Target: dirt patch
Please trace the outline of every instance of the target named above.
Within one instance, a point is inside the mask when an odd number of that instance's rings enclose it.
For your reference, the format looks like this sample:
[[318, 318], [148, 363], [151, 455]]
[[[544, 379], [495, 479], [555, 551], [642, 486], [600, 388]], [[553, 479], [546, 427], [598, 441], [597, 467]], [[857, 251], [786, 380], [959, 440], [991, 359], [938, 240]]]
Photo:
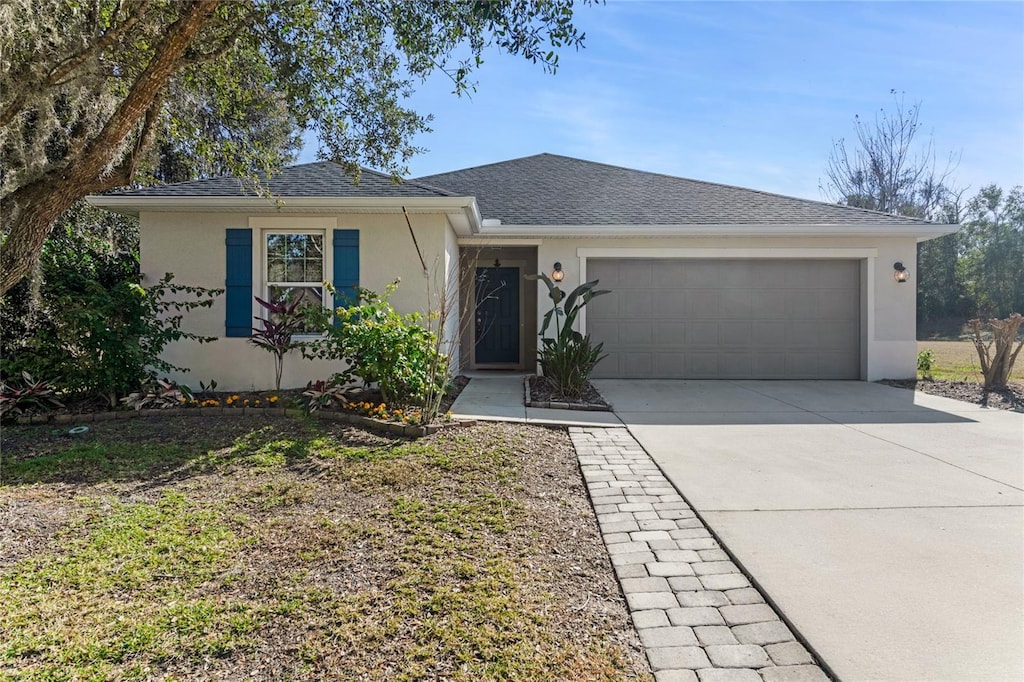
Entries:
[[1024, 412], [1024, 382], [1010, 382], [1006, 390], [986, 390], [978, 382], [945, 380], [883, 380], [878, 383], [900, 388], [904, 388], [992, 408]]

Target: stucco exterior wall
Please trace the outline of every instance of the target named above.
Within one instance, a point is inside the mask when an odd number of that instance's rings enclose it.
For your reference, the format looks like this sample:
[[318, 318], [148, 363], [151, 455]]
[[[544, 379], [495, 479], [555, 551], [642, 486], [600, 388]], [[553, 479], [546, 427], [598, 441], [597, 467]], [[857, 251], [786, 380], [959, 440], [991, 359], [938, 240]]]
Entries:
[[[327, 215], [252, 215], [244, 213], [191, 213], [143, 212], [140, 216], [140, 250], [144, 286], [157, 282], [165, 272], [174, 272], [176, 283], [223, 289], [225, 281], [226, 228], [253, 228], [253, 243], [258, 247], [262, 242], [261, 229], [359, 229], [360, 286], [382, 292], [387, 284], [400, 276], [402, 283], [390, 299], [398, 312], [427, 312], [428, 300], [422, 267], [403, 215], [375, 213]], [[216, 341], [200, 345], [186, 340], [169, 345], [164, 357], [175, 365], [190, 368], [190, 373], [172, 373], [171, 378], [197, 387], [199, 381], [215, 379], [223, 390], [244, 390], [274, 388], [273, 361], [271, 354], [250, 344], [246, 338], [224, 338], [225, 300], [221, 295], [211, 308], [192, 311], [186, 315], [183, 328], [196, 334], [219, 337]], [[411, 220], [424, 260], [441, 282], [447, 281], [445, 269], [455, 243], [445, 215], [412, 213]], [[285, 361], [282, 388], [302, 387], [311, 380], [325, 379], [341, 368], [325, 362], [305, 360], [295, 351]], [[253, 294], [264, 296], [259, 252], [254, 254]], [[260, 311], [254, 301], [253, 315]], [[324, 272], [331, 272], [329, 262]]]
[[[791, 237], [783, 238], [753, 238], [676, 237], [634, 239], [614, 238], [542, 239], [538, 247], [538, 261], [541, 269], [549, 269], [554, 262], [561, 262], [565, 273], [563, 288], [567, 292], [580, 283], [589, 257], [621, 258], [633, 256], [652, 258], [686, 257], [691, 258], [711, 257], [730, 258], [762, 257], [853, 258], [862, 261], [862, 305], [864, 309], [862, 324], [862, 378], [871, 381], [887, 378], [911, 378], [916, 376], [916, 297], [913, 271], [909, 283], [899, 284], [893, 280], [893, 263], [899, 261], [908, 264], [916, 263], [916, 240], [912, 238]], [[542, 316], [550, 307], [546, 294], [538, 290], [538, 316]], [[585, 313], [580, 319], [585, 332]]]

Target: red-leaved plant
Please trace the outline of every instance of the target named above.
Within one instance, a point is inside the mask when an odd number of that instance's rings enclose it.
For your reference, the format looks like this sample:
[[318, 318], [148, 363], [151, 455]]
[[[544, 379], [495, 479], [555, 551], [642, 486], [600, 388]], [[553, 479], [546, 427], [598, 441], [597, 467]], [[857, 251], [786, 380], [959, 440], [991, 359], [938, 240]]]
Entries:
[[294, 335], [303, 331], [304, 319], [299, 310], [302, 301], [301, 297], [292, 298], [286, 295], [278, 301], [268, 301], [255, 297], [265, 313], [265, 317], [254, 317], [261, 325], [253, 328], [253, 333], [250, 339], [251, 343], [266, 350], [275, 356], [275, 391], [280, 389], [284, 358], [290, 350], [300, 347], [301, 343], [294, 340]]

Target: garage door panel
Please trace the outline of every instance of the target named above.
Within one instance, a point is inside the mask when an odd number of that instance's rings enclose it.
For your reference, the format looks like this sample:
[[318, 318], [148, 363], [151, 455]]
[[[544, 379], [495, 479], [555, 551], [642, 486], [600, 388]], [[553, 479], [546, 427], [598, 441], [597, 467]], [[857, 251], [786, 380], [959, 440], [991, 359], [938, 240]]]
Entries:
[[[625, 292], [617, 299], [619, 312], [620, 316], [625, 319], [650, 319], [654, 310], [654, 294], [649, 290], [631, 291]], [[592, 300], [599, 300], [605, 296], [600, 296]], [[600, 286], [603, 288], [603, 282]]]
[[815, 291], [787, 291], [785, 299], [785, 317], [789, 319], [802, 319], [815, 318], [820, 317], [819, 292]]
[[657, 352], [653, 354], [653, 369], [655, 376], [667, 378], [684, 378], [687, 374], [685, 360], [686, 356], [680, 352]]
[[678, 345], [680, 339], [683, 339], [685, 334], [685, 323], [679, 322], [671, 322], [661, 320], [654, 322], [654, 344], [672, 346]]
[[[627, 292], [613, 289], [609, 294], [602, 295], [595, 298], [590, 301], [587, 306], [587, 311], [591, 318], [596, 319], [607, 319], [614, 322], [619, 316], [619, 300], [628, 296]], [[604, 287], [603, 281], [600, 286]]]
[[[587, 270], [606, 287], [605, 274], [622, 283], [618, 292], [596, 299], [587, 310], [588, 327], [596, 341], [603, 341], [610, 356], [595, 369], [596, 377], [737, 378], [793, 379], [858, 378], [860, 369], [860, 264], [856, 261], [639, 259], [604, 260], [592, 259]], [[612, 299], [609, 305], [598, 304], [603, 299]]]
[[819, 344], [818, 335], [819, 327], [817, 323], [811, 322], [792, 322], [787, 325], [786, 344], [787, 348], [812, 349], [817, 348]]
[[753, 324], [748, 321], [741, 322], [735, 321], [723, 321], [719, 327], [719, 342], [722, 347], [737, 347], [748, 348], [752, 346], [754, 342], [752, 330]]
[[725, 289], [720, 292], [720, 317], [727, 319], [746, 319], [750, 317], [753, 307], [752, 302], [753, 296], [753, 292], [748, 289]]
[[593, 339], [598, 340], [604, 343], [606, 348], [613, 348], [619, 346], [619, 331], [622, 328], [619, 323], [612, 321], [593, 320], [589, 323], [590, 333]]
[[684, 319], [687, 315], [687, 310], [686, 305], [687, 295], [685, 291], [677, 290], [664, 290], [659, 292], [658, 301], [659, 312], [661, 317], [672, 319]]
[[647, 376], [651, 374], [652, 370], [652, 354], [648, 352], [640, 353], [622, 353], [620, 356], [620, 365], [625, 376]]
[[716, 347], [719, 342], [719, 329], [718, 322], [693, 322], [686, 325], [684, 338], [686, 346], [698, 348], [705, 346]]
[[[652, 261], [633, 261], [624, 261], [619, 264], [618, 271], [618, 279], [620, 286], [625, 286], [631, 288], [637, 289], [651, 286], [654, 267]], [[602, 289], [604, 283], [602, 279]]]
[[765, 321], [757, 320], [752, 323], [753, 333], [753, 337], [752, 341], [755, 347], [760, 346], [764, 348], [781, 347], [786, 344], [787, 323], [783, 321]]
[[857, 325], [848, 321], [825, 321], [820, 324], [818, 329], [819, 337], [819, 346], [822, 350], [837, 349], [842, 349], [846, 347], [850, 338], [858, 332]]
[[696, 378], [713, 378], [719, 376], [719, 355], [715, 352], [692, 352], [685, 355], [686, 362], [685, 363], [686, 375]]
[[820, 310], [822, 319], [841, 320], [847, 320], [859, 310], [859, 295], [857, 291], [843, 290], [822, 290], [820, 294]]
[[711, 290], [702, 289], [687, 291], [685, 299], [686, 302], [685, 313], [689, 319], [716, 319], [720, 316], [719, 303], [719, 292]]
[[680, 262], [670, 263], [659, 264], [657, 268], [654, 268], [652, 273], [648, 280], [650, 286], [660, 289], [665, 288], [674, 288], [678, 283], [684, 279], [686, 267], [684, 263]]
[[719, 374], [721, 378], [745, 378], [751, 375], [753, 369], [751, 356], [746, 353], [730, 353], [724, 352], [719, 355]]
[[653, 323], [645, 321], [638, 321], [630, 324], [621, 326], [619, 334], [620, 343], [625, 346], [650, 346], [652, 343], [652, 331]]
[[751, 317], [754, 319], [777, 320], [786, 316], [786, 296], [784, 291], [780, 290], [767, 289], [765, 290], [757, 290], [752, 292], [752, 304]]

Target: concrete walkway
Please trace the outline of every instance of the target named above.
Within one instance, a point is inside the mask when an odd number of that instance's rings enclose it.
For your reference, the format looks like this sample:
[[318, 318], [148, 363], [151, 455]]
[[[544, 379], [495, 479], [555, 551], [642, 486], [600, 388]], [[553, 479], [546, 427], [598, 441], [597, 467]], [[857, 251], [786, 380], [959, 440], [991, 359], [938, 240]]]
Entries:
[[586, 411], [528, 408], [524, 407], [524, 375], [473, 376], [451, 408], [454, 417], [460, 419], [474, 419], [480, 421], [510, 421], [536, 424], [578, 426], [602, 425], [621, 426], [622, 422], [612, 412], [600, 411]]
[[637, 439], [738, 562], [828, 666], [841, 680], [1024, 680], [1024, 415], [864, 382], [788, 382], [606, 381], [594, 382]]

